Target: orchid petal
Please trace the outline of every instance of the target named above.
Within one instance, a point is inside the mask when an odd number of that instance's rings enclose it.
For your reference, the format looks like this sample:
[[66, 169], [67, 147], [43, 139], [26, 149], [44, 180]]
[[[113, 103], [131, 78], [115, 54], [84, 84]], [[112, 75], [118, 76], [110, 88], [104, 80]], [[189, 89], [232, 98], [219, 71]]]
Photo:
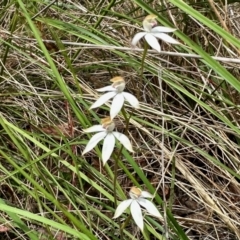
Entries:
[[135, 200], [133, 200], [131, 205], [130, 208], [131, 213], [134, 220], [138, 227], [143, 231], [143, 220], [142, 211], [137, 201]]
[[82, 154], [83, 155], [88, 152], [92, 150], [97, 144], [99, 142], [103, 139], [104, 139], [107, 133], [105, 132], [100, 132], [96, 134], [92, 136], [92, 137], [86, 146]]
[[117, 208], [113, 217], [113, 219], [118, 218], [129, 206], [132, 202], [134, 200], [130, 199], [127, 199], [129, 200], [125, 200], [120, 203]]
[[117, 132], [113, 132], [114, 135], [118, 140], [128, 151], [133, 152], [134, 152], [132, 148], [132, 145], [129, 139], [128, 138], [128, 137], [121, 133]]
[[149, 213], [154, 216], [158, 218], [161, 218], [161, 215], [156, 207], [152, 202], [148, 200], [143, 198], [140, 198], [137, 200], [140, 205], [144, 207], [147, 211]]
[[139, 108], [140, 106], [139, 107], [139, 102], [137, 98], [133, 95], [129, 93], [125, 92], [121, 93], [123, 94], [124, 98], [128, 101], [131, 106], [135, 108]]
[[160, 26], [158, 26], [151, 29], [152, 34], [153, 33], [160, 32], [158, 33], [165, 32], [167, 33], [176, 31], [176, 29], [168, 27]]
[[136, 34], [133, 38], [131, 44], [134, 46], [136, 46], [139, 41], [142, 37], [146, 35], [146, 32], [140, 32]]
[[111, 108], [110, 110], [110, 114], [112, 120], [120, 111], [124, 103], [124, 98], [123, 93], [118, 93], [114, 98], [112, 102]]
[[103, 165], [105, 165], [105, 164], [110, 157], [113, 151], [115, 144], [115, 138], [113, 134], [112, 133], [108, 133], [104, 140], [103, 144], [102, 153]]
[[153, 195], [146, 191], [142, 191], [141, 194], [141, 196], [139, 197], [146, 198], [153, 198]]
[[108, 86], [102, 88], [96, 89], [96, 91], [101, 92], [112, 91], [116, 91], [116, 88], [112, 87], [112, 85]]
[[154, 34], [149, 33], [145, 35], [145, 38], [148, 44], [154, 49], [159, 52], [161, 51], [161, 48], [159, 43], [157, 39], [155, 39], [157, 38], [152, 35]]
[[103, 125], [95, 125], [86, 129], [83, 129], [83, 132], [87, 133], [96, 132], [105, 131], [105, 129], [101, 126]]
[[179, 42], [170, 36], [164, 33], [152, 33], [154, 37], [158, 38], [166, 42], [173, 44], [180, 44]]
[[104, 104], [110, 99], [114, 97], [117, 93], [115, 92], [109, 92], [107, 93], [106, 93], [99, 98], [90, 108], [91, 109], [99, 107]]

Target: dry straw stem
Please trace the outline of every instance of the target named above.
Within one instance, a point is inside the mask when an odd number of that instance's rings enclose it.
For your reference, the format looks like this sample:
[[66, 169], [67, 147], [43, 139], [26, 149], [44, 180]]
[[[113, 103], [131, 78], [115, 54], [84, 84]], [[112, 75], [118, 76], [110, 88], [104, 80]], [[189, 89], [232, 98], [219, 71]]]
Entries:
[[214, 196], [210, 197], [208, 193], [205, 190], [203, 185], [192, 175], [188, 169], [188, 168], [183, 162], [181, 158], [177, 158], [176, 165], [177, 168], [183, 175], [195, 188], [195, 189], [205, 202], [206, 205], [207, 203], [209, 208], [210, 208], [214, 211], [219, 215], [220, 219], [222, 219], [229, 228], [240, 238], [240, 233], [239, 229], [231, 220], [227, 215], [223, 213], [218, 205], [218, 204], [221, 206], [220, 204]]
[[[206, 190], [205, 190], [203, 185], [194, 177], [188, 169], [188, 168], [184, 163], [182, 159], [182, 158], [177, 155], [175, 155], [176, 159], [176, 167], [182, 174], [194, 187], [196, 191], [202, 199], [209, 209], [210, 208], [216, 212], [225, 224], [240, 238], [240, 233], [239, 229], [227, 215], [222, 212], [223, 207], [221, 205], [213, 196], [210, 197]], [[159, 141], [144, 127], [132, 119], [131, 118], [131, 123], [133, 124], [146, 133], [158, 146], [158, 147], [164, 151], [164, 155], [170, 160], [172, 159], [172, 153]], [[218, 206], [219, 203], [221, 207]]]
[[[143, 52], [144, 50], [145, 49], [138, 48], [122, 47], [114, 46], [108, 45], [110, 46], [104, 45], [87, 44], [81, 43], [76, 43], [72, 42], [62, 41], [63, 44], [67, 45], [78, 46], [95, 49], [104, 49], [115, 50], [128, 51], [132, 52], [131, 51]], [[202, 59], [202, 57], [196, 54], [181, 53], [177, 52], [161, 51], [160, 55], [161, 54], [171, 56], [187, 57], [188, 58]], [[235, 63], [240, 63], [240, 59], [232, 58], [228, 58], [222, 57], [212, 56], [213, 59], [224, 62]], [[157, 54], [155, 50], [148, 50], [149, 53], [155, 53]], [[54, 42], [55, 44], [55, 41], [49, 40], [45, 40], [43, 41], [50, 42]]]
[[[147, 135], [156, 145], [155, 147], [164, 151], [164, 155], [167, 162], [171, 161], [174, 156], [176, 160], [176, 167], [195, 190], [197, 192], [197, 196], [199, 196], [199, 201], [205, 205], [206, 209], [215, 212], [224, 223], [227, 226], [240, 238], [240, 234], [239, 230], [238, 223], [234, 218], [229, 216], [233, 216], [232, 211], [223, 201], [219, 201], [218, 197], [208, 191], [201, 181], [201, 178], [197, 179], [189, 169], [189, 167], [186, 163], [182, 156], [175, 152], [173, 157], [173, 152], [168, 149], [165, 144], [162, 144], [159, 137], [157, 138], [146, 128], [138, 122], [132, 119], [131, 120], [131, 124], [132, 124], [143, 133]], [[171, 119], [183, 126], [188, 127], [188, 128], [194, 130], [194, 125], [200, 123], [192, 119], [190, 124], [186, 123], [186, 118], [184, 124], [184, 118], [179, 118], [175, 116], [166, 115], [161, 112], [154, 109], [150, 109], [146, 104], [142, 104], [141, 112], [141, 116], [146, 116], [150, 113], [156, 117], [164, 117], [167, 119]], [[231, 178], [227, 172], [219, 168], [220, 173], [219, 174], [223, 176], [226, 175], [230, 182], [234, 185], [238, 185], [235, 180]], [[155, 151], [154, 155], [156, 160], [160, 159]], [[207, 129], [212, 127], [207, 124], [206, 125]], [[153, 152], [155, 148], [151, 148]], [[201, 133], [198, 133], [200, 138]], [[208, 161], [207, 159], [204, 161]]]
[[[128, 62], [116, 53], [121, 51], [133, 59], [139, 58], [144, 49], [133, 48], [129, 45], [131, 30], [126, 34], [117, 35], [103, 27], [102, 32], [110, 36], [121, 44], [105, 45], [78, 43], [74, 42], [68, 34], [60, 35], [66, 48], [66, 53], [72, 56], [79, 50], [84, 49], [80, 58], [71, 58], [72, 66], [80, 71], [75, 82], [72, 73], [61, 54], [57, 54], [55, 63], [60, 70], [64, 69], [62, 76], [68, 88], [80, 109], [87, 117], [91, 116], [88, 111], [79, 100], [83, 98], [87, 103], [95, 101], [99, 96], [94, 89], [104, 86], [109, 77], [109, 73], [105, 68], [110, 66], [110, 73], [118, 71], [128, 80], [127, 91], [134, 93], [137, 87], [142, 89], [141, 108], [133, 112], [134, 118], [129, 126], [129, 136], [136, 150], [134, 159], [157, 190], [158, 195], [166, 189], [161, 189], [163, 177], [167, 188], [174, 175], [174, 198], [172, 202], [172, 213], [179, 221], [184, 230], [188, 231], [199, 232], [201, 238], [224, 239], [234, 239], [239, 237], [239, 184], [232, 176], [195, 150], [200, 149], [222, 163], [236, 173], [239, 171], [239, 163], [240, 149], [234, 138], [237, 134], [220, 119], [215, 117], [206, 109], [200, 106], [191, 110], [193, 105], [198, 105], [195, 101], [191, 100], [171, 86], [179, 86], [189, 91], [200, 100], [204, 99], [203, 93], [212, 94], [206, 102], [214, 110], [225, 116], [236, 125], [239, 124], [238, 106], [239, 106], [238, 94], [234, 94], [233, 90], [223, 89], [213, 93], [214, 87], [212, 79], [221, 79], [196, 59], [201, 59], [200, 55], [190, 54], [183, 49], [184, 53], [163, 51], [160, 54], [153, 50], [149, 50], [150, 55], [146, 59], [145, 64], [151, 69], [146, 71], [145, 78], [150, 81], [143, 86], [138, 82], [139, 76], [138, 70], [128, 66]], [[27, 51], [25, 55], [13, 50], [9, 52], [8, 63], [14, 60], [18, 63], [17, 67], [6, 67], [2, 95], [6, 89], [6, 85], [14, 89], [14, 96], [10, 90], [8, 95], [3, 101], [1, 109], [16, 125], [27, 120], [39, 126], [46, 124], [61, 126], [65, 123], [67, 114], [66, 109], [58, 106], [65, 106], [63, 93], [52, 86], [54, 81], [44, 58], [38, 51], [28, 51], [37, 49], [36, 41], [23, 31], [20, 36], [16, 30], [12, 35], [6, 30], [1, 30], [8, 38], [12, 37], [17, 46], [26, 46]], [[206, 37], [213, 45], [201, 45], [207, 52], [212, 54], [214, 59], [227, 63], [240, 63], [239, 59], [221, 43], [221, 39], [211, 35], [211, 31], [206, 35], [199, 31], [197, 37]], [[57, 164], [61, 164], [55, 178], [59, 178], [58, 174], [62, 174], [62, 169], [67, 169], [70, 175], [78, 173], [75, 167], [65, 157], [69, 153], [62, 148], [56, 155]], [[157, 82], [153, 71], [161, 67], [164, 71], [164, 82], [162, 92], [163, 109], [159, 107], [161, 101]], [[85, 171], [79, 173], [79, 178], [95, 186], [103, 184], [101, 179], [110, 178], [104, 173], [99, 177], [89, 178]], [[130, 185], [126, 175], [119, 170], [121, 185], [124, 189]], [[200, 207], [189, 208], [182, 197], [182, 191], [192, 203], [199, 203]], [[79, 134], [78, 138], [82, 139], [81, 131], [82, 127], [76, 119], [74, 119]], [[96, 158], [92, 152], [87, 158], [92, 164]], [[56, 142], [42, 142], [52, 148], [56, 147]], [[191, 33], [199, 30], [199, 25], [191, 26]], [[178, 56], [176, 63], [166, 56]], [[80, 94], [75, 87], [79, 84], [84, 94]], [[171, 169], [174, 165], [176, 160], [176, 174], [171, 173]], [[132, 173], [132, 165], [122, 159]], [[58, 160], [58, 156], [64, 151], [63, 160]], [[64, 22], [70, 20], [64, 16], [60, 15]], [[94, 170], [100, 171], [101, 166], [94, 166]], [[95, 207], [94, 203], [88, 201], [89, 207]], [[188, 128], [182, 138], [181, 135], [184, 128]], [[109, 224], [100, 228], [109, 230]], [[122, 131], [123, 124], [119, 124], [118, 130]], [[97, 113], [102, 114], [105, 109], [99, 109]], [[50, 171], [56, 166], [48, 164]], [[208, 227], [207, 231], [200, 228], [204, 225]], [[100, 232], [97, 227], [94, 231], [101, 236]], [[24, 195], [16, 197], [24, 201]], [[218, 237], [225, 232], [229, 236]], [[232, 56], [228, 59], [217, 56]], [[161, 153], [164, 158], [164, 167], [161, 158]], [[90, 193], [95, 199], [98, 195]], [[164, 133], [164, 142], [160, 139]], [[20, 153], [14, 152], [21, 159]], [[158, 64], [161, 57], [161, 61], [162, 67]], [[214, 230], [219, 236], [215, 237]], [[45, 42], [56, 43], [51, 40]], [[229, 105], [227, 100], [233, 101]], [[25, 115], [25, 119], [18, 118]], [[8, 145], [5, 150], [10, 151]], [[110, 187], [108, 193], [113, 192]], [[46, 38], [51, 39], [48, 33]], [[78, 11], [75, 16], [80, 16]], [[84, 147], [79, 144], [79, 149]], [[99, 222], [104, 222], [98, 217]], [[107, 198], [112, 199], [105, 193]], [[28, 202], [33, 200], [29, 197]], [[162, 177], [162, 166], [164, 172]], [[103, 26], [109, 23], [106, 21]], [[234, 192], [231, 187], [235, 187]]]
[[[62, 41], [62, 44], [71, 46], [75, 46], [82, 47], [90, 49], [100, 49], [117, 50], [129, 52], [135, 51], [138, 52], [142, 52], [145, 50], [141, 48], [125, 47], [123, 47], [107, 45], [102, 45], [83, 43], [79, 43], [66, 41]], [[161, 53], [159, 53], [163, 55], [174, 56], [185, 57], [189, 58], [202, 59], [202, 57], [196, 54], [182, 53], [177, 52], [161, 51]], [[223, 62], [236, 63], [240, 63], [240, 59], [234, 58], [228, 58], [224, 57], [212, 56], [213, 59]], [[31, 38], [20, 38], [17, 36], [11, 36], [14, 38], [23, 40], [24, 39], [28, 41], [31, 41], [36, 42], [36, 40]], [[57, 43], [53, 40], [48, 40], [44, 39], [44, 42], [49, 43]], [[149, 53], [155, 53], [157, 54], [155, 50], [148, 50]]]

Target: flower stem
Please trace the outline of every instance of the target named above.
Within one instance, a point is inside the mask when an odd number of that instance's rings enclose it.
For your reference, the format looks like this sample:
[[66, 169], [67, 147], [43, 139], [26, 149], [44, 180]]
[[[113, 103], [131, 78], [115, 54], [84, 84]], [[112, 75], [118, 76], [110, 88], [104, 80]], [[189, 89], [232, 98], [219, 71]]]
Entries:
[[141, 64], [141, 70], [140, 75], [143, 79], [143, 75], [144, 63], [147, 53], [149, 46], [147, 42], [145, 40], [144, 42], [144, 48]]
[[125, 132], [124, 132], [126, 136], [127, 134], [127, 133], [129, 126], [130, 120], [132, 115], [132, 111], [131, 113], [128, 118], [127, 115], [127, 114], [124, 108], [123, 106], [122, 111], [122, 113], [126, 122]]
[[114, 162], [114, 178], [113, 182], [114, 190], [114, 200], [115, 210], [117, 207], [117, 194], [116, 192], [117, 188], [116, 184], [117, 186], [117, 176], [118, 164], [119, 154], [115, 154], [117, 155], [113, 154], [115, 155], [113, 156], [115, 161]]
[[[143, 81], [143, 77], [144, 63], [147, 53], [147, 52], [149, 48], [149, 46], [147, 42], [145, 40], [144, 43], [144, 49], [141, 63], [141, 67], [140, 76], [142, 81]], [[137, 98], [139, 99], [140, 94], [140, 90], [139, 89], [141, 88], [138, 88], [137, 93]]]
[[122, 230], [127, 226], [130, 221], [132, 217], [130, 214], [125, 221], [123, 223], [121, 227], [121, 231]]
[[[121, 145], [121, 147], [118, 152], [119, 153], [114, 154], [113, 157], [115, 161], [114, 162], [114, 177], [113, 181], [114, 193], [114, 200], [115, 210], [117, 207], [117, 191], [116, 193], [117, 187], [117, 178], [118, 174], [117, 173], [118, 167], [118, 163], [121, 153], [122, 153], [123, 145]], [[127, 114], [124, 108], [123, 106], [122, 111], [122, 113], [126, 122], [125, 133], [126, 136], [129, 126], [130, 119], [132, 114], [131, 113], [129, 117], [127, 117]], [[121, 227], [119, 224], [120, 230], [120, 239], [123, 239], [123, 230], [126, 225], [129, 221], [131, 219], [127, 219], [125, 222]], [[129, 217], [131, 217], [130, 215]]]
[[[114, 190], [114, 204], [116, 210], [117, 207], [117, 191], [116, 193], [117, 187], [117, 178], [118, 162], [120, 154], [118, 153], [119, 154], [114, 154], [113, 157], [115, 161], [114, 162], [114, 178], [113, 182]], [[120, 237], [121, 240], [123, 239], [123, 230], [121, 226], [120, 221], [117, 223], [119, 223]], [[121, 151], [123, 146], [121, 146], [120, 153]]]
[[[113, 182], [114, 190], [114, 199], [115, 209], [117, 206], [117, 196], [116, 192], [117, 186], [116, 187], [117, 183], [117, 177], [118, 163], [123, 147], [123, 146], [122, 144], [120, 149], [119, 149], [118, 153], [113, 155], [114, 161], [115, 159], [114, 164], [114, 178]], [[122, 112], [126, 122], [125, 133], [126, 136], [127, 134], [128, 129], [131, 116], [131, 113], [129, 117], [128, 118], [125, 110], [123, 106], [122, 111]]]

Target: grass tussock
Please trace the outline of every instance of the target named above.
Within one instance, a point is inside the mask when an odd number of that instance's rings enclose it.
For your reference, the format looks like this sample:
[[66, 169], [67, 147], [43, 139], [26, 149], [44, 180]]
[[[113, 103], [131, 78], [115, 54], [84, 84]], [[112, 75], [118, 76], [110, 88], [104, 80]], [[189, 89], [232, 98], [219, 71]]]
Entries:
[[[186, 7], [182, 1], [131, 1], [28, 1], [3, 1], [0, 7], [0, 181], [0, 239], [175, 239], [230, 239], [240, 239], [240, 176], [239, 172], [240, 160], [240, 116], [239, 109], [240, 103], [239, 62], [236, 62], [240, 54], [239, 3], [234, 2], [227, 5], [220, 1], [186, 1]], [[101, 159], [101, 145], [85, 155], [81, 154], [91, 135], [84, 134], [82, 130], [96, 124], [109, 113], [109, 105], [89, 111], [90, 106], [100, 95], [94, 90], [110, 84], [109, 80], [116, 76], [123, 76], [127, 83], [126, 90], [138, 97], [142, 108], [134, 110], [128, 106], [116, 119], [117, 130], [129, 136], [136, 153], [130, 154], [125, 150], [119, 155], [117, 172], [114, 157], [103, 167]], [[114, 195], [119, 202], [128, 198], [128, 191], [134, 185], [155, 194], [154, 202], [163, 217], [159, 219], [145, 215], [145, 234], [141, 233], [127, 213], [116, 221], [112, 219], [116, 206]], [[149, 49], [144, 60], [142, 40], [138, 46], [142, 49], [132, 49], [131, 39], [141, 28], [141, 22], [147, 14], [156, 14], [160, 25], [165, 25], [178, 29], [172, 36], [180, 41], [182, 45], [170, 45], [160, 41], [163, 55]], [[125, 116], [131, 117], [126, 129]], [[218, 57], [223, 57], [225, 61], [219, 61]], [[113, 181], [117, 173], [117, 183]], [[121, 230], [122, 222], [126, 226]], [[122, 147], [118, 146], [116, 152]]]

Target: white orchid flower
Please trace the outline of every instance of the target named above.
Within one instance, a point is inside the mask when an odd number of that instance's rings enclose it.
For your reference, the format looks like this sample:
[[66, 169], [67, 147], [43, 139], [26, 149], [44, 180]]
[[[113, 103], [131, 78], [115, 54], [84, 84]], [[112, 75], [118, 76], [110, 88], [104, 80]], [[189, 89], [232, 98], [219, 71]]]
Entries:
[[156, 20], [157, 16], [153, 15], [149, 15], [143, 20], [143, 24], [144, 32], [140, 32], [135, 35], [132, 41], [132, 45], [134, 46], [138, 43], [140, 39], [144, 37], [148, 44], [154, 49], [159, 52], [161, 51], [161, 47], [158, 41], [158, 39], [160, 39], [166, 42], [173, 44], [180, 44], [178, 41], [166, 34], [167, 33], [174, 32], [176, 29], [171, 28], [162, 26], [157, 26], [157, 22]]
[[108, 117], [103, 119], [102, 118], [101, 125], [96, 125], [91, 127], [84, 130], [82, 130], [86, 133], [97, 132], [99, 132], [92, 136], [92, 137], [88, 143], [87, 143], [86, 147], [83, 152], [82, 155], [90, 151], [102, 140], [104, 140], [103, 142], [102, 155], [103, 164], [105, 164], [110, 157], [113, 151], [115, 145], [116, 139], [130, 152], [134, 152], [130, 141], [127, 136], [121, 133], [114, 131], [113, 131], [115, 127], [115, 123], [109, 118], [111, 117]]
[[119, 76], [115, 77], [110, 80], [110, 81], [114, 83], [110, 86], [108, 86], [98, 89], [97, 90], [97, 91], [102, 92], [108, 91], [107, 92], [99, 98], [90, 108], [91, 109], [96, 108], [104, 104], [109, 100], [113, 98], [110, 110], [110, 116], [112, 120], [120, 111], [123, 105], [125, 100], [127, 100], [131, 106], [135, 108], [139, 108], [139, 102], [136, 97], [129, 93], [123, 91], [125, 88], [126, 83], [125, 82], [124, 78], [123, 78]]
[[144, 198], [153, 198], [153, 195], [145, 191], [141, 191], [140, 189], [136, 187], [132, 187], [130, 190], [129, 195], [130, 195], [130, 199], [125, 200], [119, 204], [114, 215], [113, 219], [118, 218], [130, 205], [130, 211], [133, 218], [138, 227], [143, 231], [144, 222], [143, 221], [142, 211], [140, 206], [144, 207], [147, 211], [149, 213], [154, 216], [158, 218], [162, 217], [161, 216], [158, 210], [152, 202]]

